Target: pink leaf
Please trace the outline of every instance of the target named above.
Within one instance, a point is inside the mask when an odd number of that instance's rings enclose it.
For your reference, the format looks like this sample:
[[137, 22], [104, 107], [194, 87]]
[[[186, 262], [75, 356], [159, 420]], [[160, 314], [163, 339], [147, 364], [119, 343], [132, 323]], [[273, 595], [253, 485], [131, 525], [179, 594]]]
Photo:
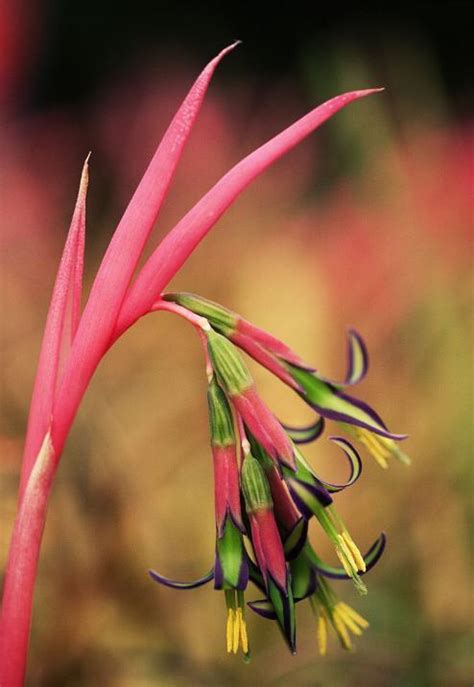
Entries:
[[207, 65], [192, 87], [171, 123], [135, 192], [110, 242], [97, 274], [74, 340], [70, 356], [66, 367], [55, 407], [59, 412], [54, 414], [52, 437], [57, 456], [59, 454], [81, 399], [96, 367], [111, 343], [116, 322], [123, 300], [147, 239], [154, 226], [183, 149], [200, 109], [206, 91], [214, 71], [220, 61], [237, 43], [225, 49]]
[[[86, 200], [88, 181], [88, 157], [84, 164], [75, 208], [57, 274], [49, 309], [41, 347], [30, 409], [22, 472], [21, 490], [23, 490], [42, 442], [50, 426], [58, 380], [58, 375], [61, 351], [71, 343], [71, 332], [73, 333], [77, 322], [82, 286], [82, 270], [84, 255], [86, 211]], [[71, 330], [67, 325], [67, 308], [72, 307], [71, 318]]]
[[340, 95], [322, 104], [249, 155], [232, 168], [185, 216], [168, 234], [150, 257], [132, 286], [121, 310], [114, 336], [116, 338], [122, 333], [137, 319], [149, 310], [162, 291], [199, 243], [214, 225], [224, 212], [248, 185], [274, 162], [296, 145], [339, 110], [353, 101], [384, 89], [369, 89], [351, 92]]
[[[85, 210], [85, 194], [84, 197], [84, 202], [80, 210], [81, 214], [80, 221], [80, 225], [75, 238], [75, 249], [76, 259], [72, 265], [71, 288], [72, 292], [71, 315], [71, 324], [70, 341], [71, 345], [78, 328], [81, 312], [81, 302], [83, 283], [84, 262], [85, 242], [86, 217]], [[89, 153], [86, 159], [84, 167], [83, 176], [85, 188], [83, 193], [86, 194], [88, 181], [88, 163], [91, 153]]]

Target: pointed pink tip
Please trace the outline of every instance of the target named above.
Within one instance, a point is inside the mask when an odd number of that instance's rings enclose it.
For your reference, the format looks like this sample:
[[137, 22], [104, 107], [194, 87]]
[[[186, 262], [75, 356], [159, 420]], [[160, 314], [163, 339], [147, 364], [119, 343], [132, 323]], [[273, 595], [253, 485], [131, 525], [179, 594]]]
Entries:
[[357, 91], [358, 95], [363, 96], [372, 94], [384, 91], [386, 87], [374, 87], [376, 88], [364, 89]]
[[230, 52], [234, 50], [237, 46], [241, 44], [242, 40], [236, 40], [231, 44], [223, 49], [219, 53], [211, 62], [208, 66], [216, 64], [218, 62], [225, 56]]
[[87, 192], [89, 180], [89, 160], [91, 156], [91, 152], [90, 150], [85, 159], [82, 170], [79, 188], [78, 195], [77, 199], [78, 203], [85, 203]]

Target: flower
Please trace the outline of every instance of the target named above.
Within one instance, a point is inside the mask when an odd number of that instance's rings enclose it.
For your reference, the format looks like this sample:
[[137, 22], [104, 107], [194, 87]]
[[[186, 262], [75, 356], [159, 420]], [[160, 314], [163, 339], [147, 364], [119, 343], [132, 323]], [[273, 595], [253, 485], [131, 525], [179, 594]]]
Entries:
[[[317, 622], [317, 634], [319, 649], [322, 656], [326, 653], [328, 624], [332, 626], [339, 638], [342, 647], [347, 650], [353, 649], [348, 630], [358, 635], [369, 626], [368, 622], [344, 602], [340, 601], [327, 578], [348, 579], [348, 575], [344, 570], [324, 564], [314, 551], [310, 543], [306, 541], [304, 546], [298, 555], [289, 562], [292, 592], [295, 603], [308, 599]], [[383, 533], [364, 557], [365, 572], [369, 571], [380, 558], [384, 550], [387, 541]], [[267, 597], [261, 600], [249, 602], [250, 609], [262, 617], [273, 620], [277, 619], [273, 605]], [[255, 572], [251, 573], [251, 577], [255, 577]]]
[[218, 535], [222, 536], [227, 518], [231, 518], [235, 526], [243, 532], [245, 531], [241, 516], [239, 478], [237, 460], [237, 449], [231, 409], [224, 393], [217, 383], [213, 375], [209, 381], [208, 392], [208, 401], [210, 428], [215, 480], [215, 505], [216, 523]]
[[351, 476], [346, 484], [336, 485], [325, 482], [318, 478], [310, 466], [305, 460], [301, 452], [297, 450], [297, 461], [298, 469], [294, 475], [285, 471], [284, 475], [295, 502], [306, 518], [315, 516], [335, 548], [336, 553], [347, 575], [352, 578], [356, 586], [363, 594], [366, 590], [358, 574], [366, 571], [366, 566], [358, 548], [355, 544], [342, 520], [334, 508], [330, 490], [334, 493], [342, 490], [355, 483], [361, 473], [362, 468], [360, 458], [354, 448], [345, 440], [339, 437], [330, 438], [342, 447], [351, 464]]
[[273, 460], [291, 468], [295, 467], [292, 443], [280, 424], [259, 396], [250, 373], [241, 356], [234, 345], [222, 335], [210, 329], [206, 332], [210, 359], [219, 380], [229, 397], [235, 409], [240, 415], [245, 423], [259, 440]]
[[311, 606], [317, 622], [317, 633], [318, 645], [320, 654], [324, 656], [327, 650], [327, 636], [329, 623], [331, 624], [339, 639], [342, 647], [347, 650], [352, 650], [353, 646], [349, 633], [349, 631], [358, 636], [361, 636], [363, 630], [369, 628], [369, 623], [351, 607], [339, 600], [327, 581], [320, 576], [316, 590], [310, 598]]
[[269, 485], [262, 468], [258, 461], [248, 452], [243, 461], [242, 472], [242, 486], [247, 512], [250, 522], [252, 545], [268, 598], [272, 605], [278, 622], [292, 653], [296, 653], [296, 631], [293, 599], [289, 575], [283, 546], [273, 510], [273, 502]]
[[177, 589], [192, 589], [214, 580], [215, 589], [224, 590], [227, 609], [226, 642], [228, 653], [237, 653], [240, 646], [245, 656], [249, 655], [249, 645], [245, 620], [244, 591], [247, 585], [249, 573], [246, 553], [244, 547], [242, 533], [246, 531], [241, 518], [240, 503], [240, 493], [235, 434], [230, 406], [223, 392], [218, 385], [214, 376], [210, 377], [208, 388], [208, 401], [211, 443], [214, 467], [216, 534], [215, 564], [212, 570], [201, 578], [189, 583], [174, 581], [152, 570], [148, 572], [154, 580], [169, 587]]
[[[379, 415], [366, 403], [343, 392], [342, 388], [347, 385], [358, 383], [365, 375], [367, 368], [361, 368], [361, 372], [356, 374], [352, 365], [350, 365], [346, 382], [338, 383], [327, 380], [316, 373], [307, 371], [292, 365], [288, 364], [287, 369], [292, 377], [303, 390], [300, 394], [305, 401], [323, 417], [338, 421], [344, 429], [354, 436], [366, 447], [382, 468], [388, 467], [387, 458], [392, 456], [407, 464], [410, 462], [408, 456], [399, 449], [396, 442], [407, 438], [407, 435], [391, 433]], [[350, 350], [354, 351], [353, 341], [363, 342], [355, 332], [350, 333]]]

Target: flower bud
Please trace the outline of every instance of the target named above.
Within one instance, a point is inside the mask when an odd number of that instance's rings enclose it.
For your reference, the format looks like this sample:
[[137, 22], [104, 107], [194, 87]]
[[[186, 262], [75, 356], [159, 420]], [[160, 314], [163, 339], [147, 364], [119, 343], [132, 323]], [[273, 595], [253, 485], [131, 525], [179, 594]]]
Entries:
[[218, 329], [223, 335], [228, 336], [235, 331], [239, 317], [238, 315], [227, 308], [207, 299], [191, 293], [182, 292], [180, 293], [169, 293], [162, 297], [165, 300], [174, 302], [201, 316], [206, 318], [214, 328]]
[[209, 418], [214, 471], [214, 484], [216, 524], [219, 539], [223, 536], [227, 516], [230, 515], [237, 528], [244, 532], [245, 530], [241, 516], [239, 480], [239, 473], [237, 459], [237, 449], [232, 412], [224, 393], [213, 376], [209, 384], [208, 393]]
[[209, 384], [207, 397], [208, 401], [209, 417], [211, 440], [211, 445], [223, 447], [235, 444], [235, 436], [233, 419], [231, 409], [223, 390], [219, 386], [214, 377]]
[[242, 468], [241, 480], [246, 506], [247, 513], [253, 513], [260, 510], [267, 510], [272, 508], [273, 504], [269, 485], [264, 472], [258, 461], [253, 456], [249, 455], [245, 458]]
[[253, 379], [240, 354], [234, 345], [223, 336], [212, 330], [206, 333], [208, 341], [208, 349], [212, 364], [220, 383], [226, 392], [231, 396], [237, 396], [253, 385]]

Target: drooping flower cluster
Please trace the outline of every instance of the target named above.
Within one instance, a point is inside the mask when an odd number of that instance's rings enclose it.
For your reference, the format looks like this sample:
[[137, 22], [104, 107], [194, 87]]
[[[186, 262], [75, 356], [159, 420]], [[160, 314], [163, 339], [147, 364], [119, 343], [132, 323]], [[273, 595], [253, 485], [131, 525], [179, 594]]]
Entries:
[[[237, 653], [240, 647], [246, 658], [250, 654], [245, 618], [244, 593], [250, 581], [264, 594], [263, 598], [248, 602], [248, 606], [259, 615], [277, 622], [292, 653], [296, 651], [295, 603], [308, 598], [315, 617], [320, 654], [326, 654], [328, 626], [332, 626], [343, 648], [352, 649], [350, 634], [359, 635], [369, 624], [357, 612], [339, 600], [328, 579], [350, 579], [362, 595], [368, 591], [361, 577], [378, 562], [387, 541], [383, 532], [366, 554], [362, 555], [333, 504], [334, 495], [355, 483], [362, 472], [362, 462], [354, 446], [343, 436], [330, 436], [331, 440], [343, 451], [350, 468], [349, 479], [343, 484], [328, 483], [317, 475], [297, 446], [318, 439], [324, 431], [325, 418], [337, 421], [345, 432], [356, 438], [384, 468], [390, 456], [409, 462], [396, 443], [406, 436], [391, 433], [373, 409], [363, 402], [343, 392], [345, 386], [355, 384], [365, 376], [368, 368], [368, 355], [361, 337], [354, 331], [349, 331], [348, 368], [345, 382], [335, 382], [320, 375], [282, 342], [220, 305], [189, 293], [166, 294], [156, 307], [170, 310], [190, 320], [199, 331], [205, 344], [208, 380], [208, 400], [211, 442], [214, 465], [216, 536], [215, 563], [208, 575], [189, 583], [176, 582], [150, 570], [152, 578], [165, 585], [179, 589], [190, 589], [214, 580], [215, 589], [224, 590], [227, 609], [227, 652]], [[281, 424], [259, 395], [250, 372], [238, 348], [243, 350], [294, 390], [318, 413], [317, 419], [308, 427], [294, 428]], [[308, 520], [316, 518], [334, 548], [341, 565], [337, 567], [325, 563], [316, 552], [308, 536]]]

